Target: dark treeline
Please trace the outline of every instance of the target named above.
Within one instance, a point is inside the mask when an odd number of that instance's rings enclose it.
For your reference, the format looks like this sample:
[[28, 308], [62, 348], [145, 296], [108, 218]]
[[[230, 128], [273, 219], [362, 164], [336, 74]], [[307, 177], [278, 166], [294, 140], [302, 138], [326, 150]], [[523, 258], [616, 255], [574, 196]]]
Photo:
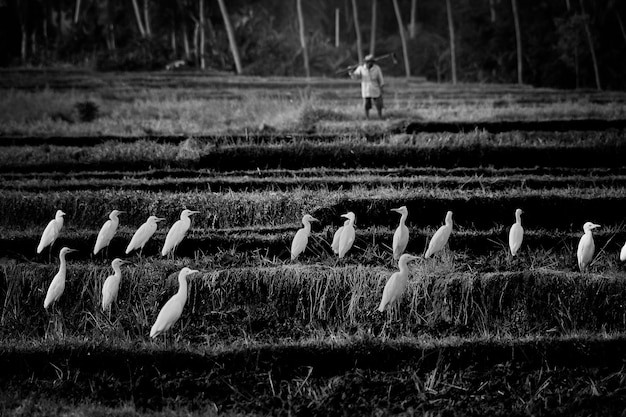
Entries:
[[397, 64], [390, 60], [380, 61], [387, 75], [421, 76], [433, 81], [472, 82], [519, 82], [540, 86], [574, 88], [626, 89], [626, 31], [622, 17], [626, 15], [626, 3], [613, 0], [594, 1], [588, 0], [395, 0], [391, 1], [320, 0], [314, 1], [288, 0], [130, 0], [0, 0], [0, 66], [56, 66], [66, 64], [101, 70], [159, 70], [177, 61], [186, 68], [259, 75], [334, 76], [336, 70], [359, 61], [368, 52], [379, 56], [394, 52]]

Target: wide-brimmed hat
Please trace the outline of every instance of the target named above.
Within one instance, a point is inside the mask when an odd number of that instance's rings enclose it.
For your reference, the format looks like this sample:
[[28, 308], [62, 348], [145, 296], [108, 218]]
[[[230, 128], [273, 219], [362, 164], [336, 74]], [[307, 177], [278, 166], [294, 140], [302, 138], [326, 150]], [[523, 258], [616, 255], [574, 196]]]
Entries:
[[369, 54], [365, 56], [364, 61], [367, 62], [372, 62], [376, 59], [374, 59], [374, 55], [373, 54]]

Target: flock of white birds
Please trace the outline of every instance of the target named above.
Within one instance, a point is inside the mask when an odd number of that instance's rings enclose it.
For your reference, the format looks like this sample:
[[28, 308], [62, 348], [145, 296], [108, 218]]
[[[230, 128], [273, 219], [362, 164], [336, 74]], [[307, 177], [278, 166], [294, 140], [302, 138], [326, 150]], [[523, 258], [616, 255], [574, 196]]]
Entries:
[[[409, 230], [406, 224], [409, 212], [405, 205], [391, 210], [401, 215], [399, 224], [394, 234], [392, 246], [393, 258], [398, 261], [399, 271], [393, 273], [386, 282], [378, 310], [382, 312], [399, 299], [406, 289], [409, 277], [408, 262], [418, 259], [418, 256], [404, 253], [409, 240]], [[167, 332], [180, 318], [187, 299], [187, 277], [199, 271], [185, 267], [178, 274], [179, 287], [178, 292], [167, 301], [160, 311], [150, 333], [150, 337], [154, 338]], [[352, 212], [341, 215], [346, 219], [343, 225], [335, 232], [331, 246], [332, 250], [341, 260], [352, 247], [356, 237], [355, 224], [356, 215]], [[179, 218], [170, 228], [161, 251], [161, 256], [172, 256], [190, 228], [191, 222], [190, 216], [200, 212], [184, 209]], [[66, 255], [76, 250], [63, 247], [59, 254], [60, 266], [48, 289], [43, 305], [46, 310], [58, 300], [64, 292], [67, 268]], [[112, 261], [113, 274], [107, 277], [102, 288], [102, 310], [110, 314], [111, 308], [117, 297], [121, 279], [121, 266], [129, 261], [117, 258]], [[595, 249], [592, 230], [601, 226], [591, 222], [586, 222], [583, 227], [584, 233], [579, 242], [577, 253], [578, 265], [581, 272], [585, 272], [594, 255]], [[447, 211], [443, 225], [433, 234], [423, 257], [428, 258], [441, 251], [446, 245], [453, 229], [452, 211]], [[134, 234], [125, 251], [126, 255], [136, 250], [141, 251], [157, 229], [157, 223], [166, 219], [150, 216], [147, 220]], [[119, 223], [119, 216], [123, 211], [113, 210], [99, 232], [93, 251], [94, 256], [108, 246], [116, 233]], [[319, 220], [306, 213], [302, 219], [303, 227], [296, 232], [291, 245], [291, 256], [292, 262], [305, 251], [311, 234], [311, 222]], [[36, 253], [40, 253], [47, 247], [52, 247], [63, 227], [65, 212], [58, 210], [54, 219], [49, 222], [42, 235]], [[521, 222], [522, 209], [516, 209], [515, 214], [515, 223], [509, 228], [509, 246], [511, 255], [515, 257], [522, 244], [524, 232]], [[621, 250], [620, 261], [626, 261], [626, 243]]]

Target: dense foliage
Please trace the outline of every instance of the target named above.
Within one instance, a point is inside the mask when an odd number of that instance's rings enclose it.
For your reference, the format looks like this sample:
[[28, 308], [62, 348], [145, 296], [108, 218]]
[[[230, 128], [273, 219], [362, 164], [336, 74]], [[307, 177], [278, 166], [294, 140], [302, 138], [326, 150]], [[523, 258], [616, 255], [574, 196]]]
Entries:
[[[0, 66], [25, 65], [48, 66], [66, 63], [106, 70], [162, 69], [175, 60], [185, 60], [185, 68], [198, 67], [200, 42], [197, 35], [201, 29], [197, 2], [186, 0], [156, 2], [149, 0], [138, 1], [139, 16], [135, 14], [132, 2], [60, 1], [11, 0], [0, 3]], [[626, 69], [625, 49], [626, 37], [621, 16], [626, 15], [626, 5], [620, 1], [594, 2], [588, 0], [561, 2], [543, 0], [531, 2], [518, 2], [523, 50], [524, 82], [538, 86], [575, 87], [595, 87], [597, 82], [591, 57], [596, 56], [600, 84], [603, 89], [625, 89], [626, 85], [622, 75]], [[517, 80], [517, 68], [514, 25], [511, 2], [507, 0], [452, 0], [456, 40], [457, 72], [460, 81], [496, 82], [512, 82]], [[256, 75], [303, 75], [302, 55], [298, 35], [295, 1], [238, 1], [228, 1], [228, 12], [245, 73]], [[355, 62], [358, 58], [351, 2], [346, 0], [319, 0], [303, 4], [311, 70], [313, 75], [332, 76], [336, 69]], [[436, 81], [445, 81], [451, 78], [449, 41], [445, 2], [437, 0], [418, 0], [416, 12], [416, 29], [408, 41], [411, 74]], [[206, 40], [204, 55], [211, 71], [232, 71], [234, 65], [222, 16], [216, 1], [206, 1], [204, 33]], [[402, 51], [396, 18], [390, 2], [378, 2], [375, 50], [378, 55], [394, 51], [401, 61]], [[357, 3], [364, 50], [370, 45], [372, 13], [370, 1]], [[382, 64], [387, 74], [404, 75], [404, 66], [386, 61]], [[411, 0], [400, 0], [399, 5], [408, 29]], [[340, 47], [335, 47], [335, 10], [340, 14]], [[149, 35], [140, 33], [137, 22], [142, 19], [145, 28], [151, 27]]]

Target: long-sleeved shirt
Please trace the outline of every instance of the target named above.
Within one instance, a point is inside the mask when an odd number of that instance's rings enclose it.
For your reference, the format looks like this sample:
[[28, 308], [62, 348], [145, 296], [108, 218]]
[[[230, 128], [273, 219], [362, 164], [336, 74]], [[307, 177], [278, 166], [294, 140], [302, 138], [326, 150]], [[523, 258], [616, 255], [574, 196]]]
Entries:
[[379, 66], [375, 64], [370, 68], [368, 69], [366, 65], [362, 64], [355, 69], [350, 75], [352, 79], [361, 79], [362, 98], [366, 98], [370, 97], [375, 99], [381, 95], [381, 88], [384, 84], [382, 72]]

